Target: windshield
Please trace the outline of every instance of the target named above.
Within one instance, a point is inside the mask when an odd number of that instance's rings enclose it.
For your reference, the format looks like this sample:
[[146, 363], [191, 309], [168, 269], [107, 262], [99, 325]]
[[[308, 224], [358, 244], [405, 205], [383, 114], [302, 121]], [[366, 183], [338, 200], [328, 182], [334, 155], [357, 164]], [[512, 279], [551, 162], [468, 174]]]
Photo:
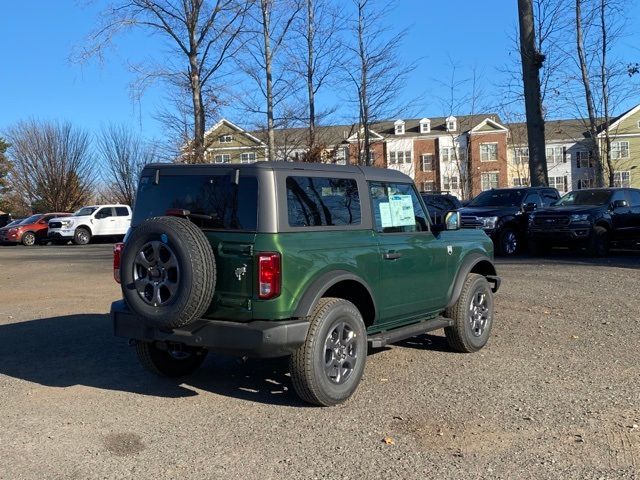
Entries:
[[494, 207], [515, 206], [519, 206], [522, 204], [524, 192], [523, 190], [489, 190], [481, 193], [470, 202], [467, 206], [474, 207]]
[[36, 222], [41, 218], [44, 216], [41, 214], [35, 214], [23, 220], [20, 224], [23, 225], [31, 224]]
[[608, 203], [612, 192], [608, 190], [580, 190], [578, 191], [569, 192], [556, 202], [555, 206], [589, 205], [603, 205]]
[[88, 216], [90, 215], [97, 210], [97, 207], [83, 207], [74, 213], [73, 216]]

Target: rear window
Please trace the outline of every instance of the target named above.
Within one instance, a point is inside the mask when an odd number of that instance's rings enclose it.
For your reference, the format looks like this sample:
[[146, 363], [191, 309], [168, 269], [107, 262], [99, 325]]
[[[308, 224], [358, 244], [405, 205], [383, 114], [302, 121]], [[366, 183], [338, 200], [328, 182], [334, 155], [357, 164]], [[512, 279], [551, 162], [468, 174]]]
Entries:
[[289, 226], [294, 227], [334, 226], [357, 225], [361, 224], [361, 211], [359, 194], [356, 181], [352, 179], [317, 177], [290, 177], [286, 179], [288, 218]]
[[255, 231], [257, 225], [258, 183], [255, 177], [239, 177], [239, 184], [233, 183], [230, 175], [162, 175], [158, 184], [153, 184], [153, 177], [141, 177], [132, 222], [135, 226], [147, 218], [166, 215], [168, 209], [184, 209], [195, 215], [190, 220], [202, 229]]
[[128, 216], [129, 214], [129, 212], [127, 208], [125, 207], [115, 207], [117, 217], [118, 216]]

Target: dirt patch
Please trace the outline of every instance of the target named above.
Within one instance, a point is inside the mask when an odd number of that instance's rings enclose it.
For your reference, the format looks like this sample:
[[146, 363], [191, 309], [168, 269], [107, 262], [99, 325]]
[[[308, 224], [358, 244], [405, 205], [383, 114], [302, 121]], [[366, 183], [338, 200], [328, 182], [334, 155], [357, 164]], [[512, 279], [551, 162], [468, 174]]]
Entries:
[[134, 433], [113, 433], [106, 436], [103, 441], [108, 451], [117, 456], [129, 456], [137, 454], [146, 448], [140, 436]]

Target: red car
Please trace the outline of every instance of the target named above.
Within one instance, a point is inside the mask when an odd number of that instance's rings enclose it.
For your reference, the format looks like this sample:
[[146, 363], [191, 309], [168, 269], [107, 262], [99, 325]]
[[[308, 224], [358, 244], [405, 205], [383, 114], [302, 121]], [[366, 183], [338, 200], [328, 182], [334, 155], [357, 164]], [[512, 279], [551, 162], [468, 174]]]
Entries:
[[0, 229], [0, 243], [21, 243], [26, 246], [32, 246], [38, 243], [44, 243], [48, 240], [47, 236], [48, 228], [48, 221], [53, 218], [58, 217], [62, 217], [72, 215], [69, 213], [57, 213], [37, 214], [33, 215], [16, 224]]

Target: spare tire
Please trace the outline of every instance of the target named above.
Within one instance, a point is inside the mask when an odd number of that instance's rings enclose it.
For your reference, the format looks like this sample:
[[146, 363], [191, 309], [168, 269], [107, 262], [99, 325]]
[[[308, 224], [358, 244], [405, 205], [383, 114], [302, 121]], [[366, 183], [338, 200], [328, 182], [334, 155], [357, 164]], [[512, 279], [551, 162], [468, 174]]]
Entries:
[[214, 255], [210, 244], [203, 232], [191, 222], [182, 218], [168, 216], [151, 218], [143, 222], [131, 232], [122, 254], [120, 270], [122, 291], [125, 299], [132, 311], [144, 320], [147, 324], [163, 328], [176, 328], [184, 326], [201, 317], [206, 311], [212, 301], [215, 286], [216, 270]]

